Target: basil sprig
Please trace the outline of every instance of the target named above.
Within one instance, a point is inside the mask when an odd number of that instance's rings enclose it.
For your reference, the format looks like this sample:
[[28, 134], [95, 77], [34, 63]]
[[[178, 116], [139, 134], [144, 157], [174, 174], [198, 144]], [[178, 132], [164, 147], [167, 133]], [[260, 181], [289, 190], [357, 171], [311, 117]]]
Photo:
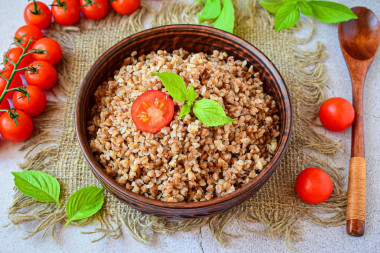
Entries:
[[259, 4], [269, 12], [276, 15], [275, 20], [275, 28], [276, 32], [292, 27], [297, 23], [300, 17], [300, 13], [314, 18], [322, 22], [329, 23], [334, 23], [343, 22], [352, 19], [357, 19], [357, 16], [353, 13], [351, 9], [346, 6], [342, 4], [337, 3], [328, 1], [310, 0], [261, 0]]
[[162, 72], [160, 73], [152, 72], [152, 74], [156, 75], [161, 81], [165, 88], [172, 97], [176, 100], [181, 102], [185, 102], [181, 108], [179, 119], [186, 115], [190, 113], [192, 108], [196, 117], [204, 124], [208, 126], [218, 126], [233, 122], [236, 121], [228, 117], [225, 113], [222, 106], [215, 101], [208, 99], [202, 99], [195, 102], [197, 95], [194, 90], [192, 83], [187, 91], [186, 85], [182, 78], [178, 75], [174, 73], [170, 72]]
[[[205, 2], [204, 8], [200, 14], [198, 14], [198, 18], [200, 22], [209, 21], [214, 21], [214, 27], [228, 32], [233, 33], [235, 17], [234, 12], [234, 8], [231, 0], [222, 0], [223, 5], [221, 8], [221, 4], [220, 0], [207, 0], [201, 2]], [[202, 1], [198, 0], [196, 1]]]
[[[60, 191], [60, 185], [57, 179], [49, 174], [41, 171], [27, 170], [29, 171], [13, 172], [15, 184], [19, 191], [28, 196], [40, 202], [51, 202], [55, 203], [59, 206], [61, 206], [59, 201]], [[66, 226], [72, 221], [87, 218], [95, 214], [102, 206], [104, 202], [104, 198], [103, 187], [98, 188], [94, 186], [90, 186], [88, 187], [84, 187], [77, 191], [68, 198], [66, 205], [66, 212], [68, 219]]]

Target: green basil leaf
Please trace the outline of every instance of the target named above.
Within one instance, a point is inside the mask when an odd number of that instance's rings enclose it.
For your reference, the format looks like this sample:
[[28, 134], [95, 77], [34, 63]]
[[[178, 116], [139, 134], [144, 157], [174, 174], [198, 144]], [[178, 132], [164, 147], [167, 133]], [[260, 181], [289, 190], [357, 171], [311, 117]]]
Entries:
[[233, 33], [234, 27], [235, 16], [234, 13], [234, 8], [231, 0], [223, 0], [223, 7], [220, 14], [214, 23], [214, 27], [228, 32]]
[[219, 15], [221, 11], [221, 7], [220, 0], [207, 0], [201, 14], [198, 14], [199, 23], [200, 22], [206, 21], [208, 20], [212, 20], [216, 19]]
[[178, 118], [179, 120], [184, 116], [190, 113], [191, 109], [191, 106], [187, 105], [189, 104], [184, 104], [181, 108], [181, 110], [180, 114]]
[[66, 226], [72, 221], [87, 218], [93, 215], [100, 210], [104, 202], [104, 198], [103, 187], [98, 188], [94, 186], [89, 186], [80, 189], [71, 195], [68, 199], [66, 205], [66, 212], [68, 219], [65, 225]]
[[313, 11], [311, 7], [307, 1], [306, 0], [302, 0], [299, 2], [300, 6], [301, 13], [307, 16], [308, 16], [312, 17], [313, 15]]
[[165, 72], [157, 73], [153, 72], [151, 73], [157, 76], [158, 76], [168, 93], [176, 100], [182, 102], [186, 100], [186, 96], [187, 92], [186, 85], [183, 79], [178, 75], [174, 73], [170, 72]]
[[269, 12], [273, 14], [276, 14], [279, 8], [284, 4], [285, 0], [261, 0], [259, 4], [263, 7]]
[[186, 95], [187, 102], [188, 100], [191, 103], [193, 103], [197, 97], [197, 95], [194, 90], [192, 83], [191, 83], [188, 91]]
[[194, 105], [193, 110], [194, 113], [200, 121], [204, 124], [208, 126], [218, 126], [233, 122], [235, 121], [235, 120], [228, 117], [225, 113], [221, 105], [220, 105], [215, 101], [208, 99], [202, 99], [197, 101]]
[[19, 191], [28, 196], [38, 201], [43, 202], [55, 202], [60, 206], [59, 198], [60, 194], [60, 185], [57, 179], [51, 175], [40, 171], [27, 170], [29, 171], [17, 172], [11, 172], [14, 176], [14, 180], [15, 184]]
[[277, 32], [294, 26], [298, 21], [300, 17], [300, 13], [298, 5], [298, 1], [289, 1], [282, 5], [278, 10], [275, 19], [275, 31]]
[[304, 13], [304, 14], [312, 17], [322, 22], [329, 23], [334, 23], [343, 22], [352, 19], [357, 19], [358, 17], [353, 13], [351, 9], [344, 5], [338, 3], [326, 1], [310, 1], [306, 3], [311, 9], [311, 13]]

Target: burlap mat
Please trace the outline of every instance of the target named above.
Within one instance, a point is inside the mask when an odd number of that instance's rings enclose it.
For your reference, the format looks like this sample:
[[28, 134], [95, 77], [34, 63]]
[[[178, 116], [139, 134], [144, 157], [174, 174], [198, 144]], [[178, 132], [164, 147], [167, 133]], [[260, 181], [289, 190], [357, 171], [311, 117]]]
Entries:
[[[326, 162], [317, 159], [313, 156], [324, 157], [333, 154], [342, 147], [323, 136], [315, 132], [313, 122], [319, 105], [323, 98], [323, 84], [326, 80], [325, 69], [321, 62], [326, 56], [322, 45], [318, 44], [315, 51], [304, 51], [300, 49], [309, 39], [297, 39], [294, 35], [295, 29], [275, 33], [273, 27], [274, 19], [253, 1], [236, 1], [235, 6], [237, 16], [235, 33], [259, 48], [272, 60], [282, 74], [289, 88], [293, 102], [294, 116], [294, 128], [291, 141], [286, 153], [276, 172], [262, 189], [247, 201], [234, 209], [211, 218], [176, 222], [161, 219], [141, 213], [123, 204], [106, 191], [106, 204], [96, 216], [81, 222], [101, 224], [99, 228], [89, 233], [100, 233], [100, 239], [107, 236], [117, 238], [126, 230], [137, 240], [150, 244], [155, 234], [191, 230], [207, 224], [215, 237], [221, 244], [226, 241], [224, 228], [232, 219], [236, 219], [242, 228], [242, 234], [247, 230], [241, 221], [260, 222], [267, 224], [264, 229], [255, 232], [277, 238], [285, 238], [287, 242], [301, 240], [300, 220], [308, 220], [323, 226], [343, 225], [346, 200], [346, 194], [342, 187], [342, 176], [338, 169], [332, 167]], [[58, 40], [63, 47], [64, 57], [58, 68], [59, 82], [54, 91], [55, 101], [49, 104], [47, 112], [36, 120], [35, 124], [38, 128], [33, 137], [23, 149], [28, 151], [25, 163], [19, 166], [23, 169], [30, 169], [46, 171], [59, 179], [62, 188], [61, 203], [65, 203], [68, 196], [81, 187], [92, 185], [101, 186], [90, 170], [77, 144], [74, 128], [74, 114], [75, 100], [79, 86], [88, 69], [99, 56], [112, 45], [129, 35], [144, 29], [142, 22], [146, 17], [153, 18], [153, 26], [177, 23], [198, 23], [195, 14], [201, 10], [201, 3], [186, 4], [177, 3], [171, 6], [166, 5], [159, 14], [154, 14], [150, 6], [143, 6], [131, 16], [120, 16], [111, 11], [105, 20], [98, 21], [82, 20], [79, 25], [72, 27], [53, 26], [47, 35]], [[51, 231], [53, 236], [61, 229], [66, 229], [63, 225], [66, 218], [64, 208], [51, 203], [39, 203], [16, 191], [14, 203], [9, 211], [11, 222], [15, 224], [40, 220], [35, 230], [28, 232], [30, 236]], [[326, 170], [334, 180], [334, 192], [330, 199], [324, 203], [316, 206], [306, 205], [294, 193], [294, 184], [297, 173], [309, 166], [317, 166]], [[306, 20], [302, 22], [312, 31], [312, 23]], [[320, 214], [329, 214], [327, 219], [320, 218]]]

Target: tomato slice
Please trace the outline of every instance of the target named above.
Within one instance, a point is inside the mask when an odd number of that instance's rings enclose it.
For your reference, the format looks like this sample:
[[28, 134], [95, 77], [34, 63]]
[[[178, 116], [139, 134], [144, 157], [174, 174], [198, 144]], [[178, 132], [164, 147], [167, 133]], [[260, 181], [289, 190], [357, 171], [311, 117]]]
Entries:
[[151, 133], [155, 133], [161, 130], [165, 126], [169, 124], [173, 118], [174, 112], [174, 104], [172, 100], [168, 95], [163, 92], [155, 90], [149, 90], [140, 95], [132, 104], [131, 113], [132, 119], [137, 128], [142, 131]]

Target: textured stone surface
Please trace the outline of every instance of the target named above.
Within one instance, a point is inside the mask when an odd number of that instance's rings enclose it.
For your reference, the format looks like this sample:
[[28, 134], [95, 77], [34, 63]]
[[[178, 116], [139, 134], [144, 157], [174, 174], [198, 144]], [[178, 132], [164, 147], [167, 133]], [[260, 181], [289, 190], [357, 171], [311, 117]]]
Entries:
[[[189, 252], [269, 252], [288, 251], [283, 240], [278, 240], [242, 231], [234, 221], [226, 230], [232, 234], [241, 234], [243, 237], [231, 239], [226, 248], [221, 247], [212, 236], [207, 227], [187, 233], [177, 233], [171, 236], [158, 236], [153, 245], [145, 245], [136, 241], [126, 232], [119, 240], [106, 239], [94, 244], [91, 240], [96, 239], [98, 235], [81, 235], [81, 231], [91, 230], [91, 226], [83, 228], [72, 226], [67, 229], [61, 229], [58, 235], [59, 243], [55, 243], [48, 235], [43, 238], [37, 236], [28, 240], [21, 239], [28, 234], [24, 231], [33, 229], [33, 224], [18, 227], [12, 226], [0, 229], [0, 252], [106, 252]], [[380, 115], [380, 56], [377, 56], [366, 78], [364, 111], [367, 170], [367, 212], [366, 235], [361, 238], [356, 238], [346, 235], [344, 226], [328, 228], [320, 227], [308, 222], [304, 222], [304, 241], [294, 244], [297, 250], [309, 252], [380, 252], [380, 199], [378, 195], [380, 191], [380, 177], [378, 172], [380, 164], [380, 139], [379, 135]], [[317, 40], [325, 44], [328, 57], [325, 62], [329, 79], [326, 84], [327, 97], [338, 96], [351, 100], [351, 88], [349, 76], [339, 45], [337, 34], [337, 25], [315, 22], [316, 34], [310, 48], [314, 48]], [[0, 138], [0, 175], [1, 179], [0, 190], [0, 226], [8, 225], [7, 210], [12, 201], [13, 189], [13, 177], [10, 172], [18, 170], [17, 163], [23, 161], [23, 154], [17, 151], [19, 145], [6, 142]], [[24, 24], [23, 17], [23, 10], [27, 1], [0, 0], [0, 50], [1, 54], [6, 51], [17, 28]], [[336, 140], [341, 140], [346, 148], [345, 152], [338, 154], [334, 161], [339, 166], [344, 167], [347, 175], [350, 146], [350, 129], [342, 133], [333, 133], [326, 131], [326, 135]], [[371, 8], [380, 18], [380, 2], [371, 0], [356, 1], [352, 0], [338, 1], [351, 7], [359, 5]], [[251, 228], [257, 229], [262, 225], [252, 224]], [[48, 4], [53, 1], [42, 0]]]

